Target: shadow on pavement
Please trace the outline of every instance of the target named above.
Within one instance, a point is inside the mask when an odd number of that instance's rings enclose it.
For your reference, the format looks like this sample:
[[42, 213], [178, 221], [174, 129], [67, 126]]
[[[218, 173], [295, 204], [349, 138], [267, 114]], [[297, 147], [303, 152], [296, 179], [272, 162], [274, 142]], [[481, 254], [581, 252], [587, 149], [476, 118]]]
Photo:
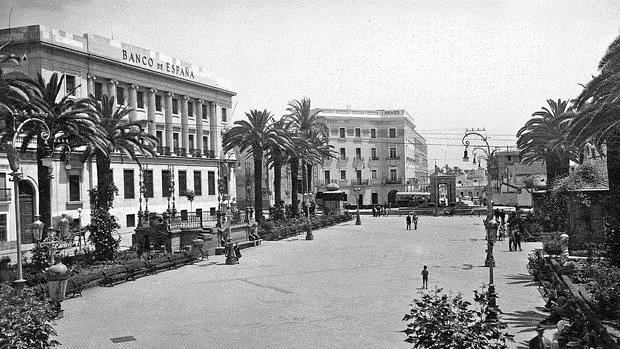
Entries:
[[534, 280], [532, 276], [528, 274], [525, 274], [521, 273], [521, 274], [512, 275], [508, 275], [504, 278], [511, 281], [506, 282], [509, 284], [523, 284], [522, 286], [526, 287], [535, 286], [537, 287], [538, 285]]
[[542, 312], [543, 307], [536, 307], [536, 310], [519, 311], [504, 313], [503, 319], [514, 328], [522, 328], [518, 333], [527, 332], [535, 332], [536, 325], [541, 321], [547, 318], [547, 314]]

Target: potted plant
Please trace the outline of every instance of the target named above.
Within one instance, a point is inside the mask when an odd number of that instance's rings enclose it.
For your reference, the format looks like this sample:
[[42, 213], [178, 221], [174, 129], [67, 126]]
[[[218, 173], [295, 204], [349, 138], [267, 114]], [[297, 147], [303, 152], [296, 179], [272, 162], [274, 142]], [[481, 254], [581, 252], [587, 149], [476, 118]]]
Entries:
[[63, 318], [63, 311], [61, 308], [61, 302], [64, 300], [69, 276], [68, 268], [61, 262], [45, 269], [45, 274], [48, 286], [48, 292], [53, 309], [55, 310], [58, 318]]

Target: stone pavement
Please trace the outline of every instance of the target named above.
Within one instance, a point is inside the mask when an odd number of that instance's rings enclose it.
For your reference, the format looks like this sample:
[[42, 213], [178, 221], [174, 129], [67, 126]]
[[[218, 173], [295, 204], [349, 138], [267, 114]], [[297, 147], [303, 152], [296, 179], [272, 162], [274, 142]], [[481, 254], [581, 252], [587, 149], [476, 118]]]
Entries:
[[[403, 315], [409, 311], [409, 305], [421, 290], [421, 267], [428, 264], [430, 272], [429, 287], [442, 287], [445, 291], [458, 292], [471, 299], [473, 291], [488, 282], [488, 268], [483, 267], [485, 254], [484, 228], [479, 217], [420, 217], [419, 230], [405, 231], [405, 217], [364, 217], [362, 226], [355, 226], [354, 221], [314, 232], [315, 241], [307, 241], [301, 236], [274, 242], [264, 242], [261, 246], [243, 250], [240, 265], [225, 266], [223, 256], [212, 256], [210, 260], [107, 288], [97, 287], [83, 291], [83, 297], [66, 300], [63, 304], [65, 315], [55, 326], [64, 348], [402, 348], [406, 348]], [[523, 252], [508, 252], [506, 241], [497, 243], [495, 277], [499, 305], [517, 341], [511, 347], [526, 347], [524, 343], [535, 334], [535, 324], [545, 316], [540, 310], [544, 303], [526, 269], [527, 255], [539, 243], [523, 243]]]

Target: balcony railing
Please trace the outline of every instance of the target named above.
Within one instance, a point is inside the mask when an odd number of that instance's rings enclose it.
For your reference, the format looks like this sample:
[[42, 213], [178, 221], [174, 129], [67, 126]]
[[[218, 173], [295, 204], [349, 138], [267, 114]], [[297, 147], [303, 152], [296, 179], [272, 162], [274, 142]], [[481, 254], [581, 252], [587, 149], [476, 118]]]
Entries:
[[204, 156], [208, 158], [213, 159], [215, 158], [215, 154], [214, 150], [204, 150]]
[[190, 153], [191, 153], [193, 157], [201, 157], [202, 155], [200, 150], [196, 149], [190, 149]]
[[351, 180], [351, 184], [352, 186], [359, 185], [368, 185], [369, 183], [369, 179], [354, 179], [356, 180]]
[[372, 156], [371, 155], [370, 160], [380, 160], [380, 157], [376, 156]]
[[357, 156], [353, 159], [356, 161], [364, 161], [364, 157], [358, 156]]
[[340, 183], [340, 180], [334, 179], [330, 179], [332, 180], [319, 180], [314, 183], [319, 186], [323, 186], [327, 185], [331, 183], [336, 183], [336, 184]]
[[337, 159], [340, 160], [344, 161], [348, 160], [347, 156], [341, 156]]
[[404, 178], [385, 178], [384, 180], [384, 184], [402, 184], [404, 180], [402, 179]]
[[0, 201], [11, 201], [11, 188], [0, 188]]
[[181, 147], [174, 147], [174, 153], [178, 155], [179, 156], [187, 156], [186, 149]]
[[389, 160], [400, 160], [400, 156], [391, 156], [390, 155]]

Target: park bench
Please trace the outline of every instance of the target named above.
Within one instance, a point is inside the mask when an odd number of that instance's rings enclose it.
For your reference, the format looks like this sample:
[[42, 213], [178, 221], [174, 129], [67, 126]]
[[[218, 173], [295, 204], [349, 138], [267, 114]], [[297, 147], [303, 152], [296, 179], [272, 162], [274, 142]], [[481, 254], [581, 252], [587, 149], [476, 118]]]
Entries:
[[108, 269], [104, 269], [102, 272], [104, 276], [101, 282], [101, 286], [113, 286], [114, 284], [126, 281], [129, 274], [128, 268], [124, 265], [119, 265], [121, 266], [116, 266]]
[[151, 270], [149, 266], [146, 262], [139, 260], [135, 261], [124, 264], [127, 269], [127, 280], [131, 279], [135, 281], [136, 277], [144, 276], [149, 274]]
[[149, 261], [149, 262], [152, 266], [152, 271], [155, 272], [164, 269], [174, 269], [175, 267], [174, 263], [172, 261], [168, 255], [164, 255], [164, 256], [154, 258]]

